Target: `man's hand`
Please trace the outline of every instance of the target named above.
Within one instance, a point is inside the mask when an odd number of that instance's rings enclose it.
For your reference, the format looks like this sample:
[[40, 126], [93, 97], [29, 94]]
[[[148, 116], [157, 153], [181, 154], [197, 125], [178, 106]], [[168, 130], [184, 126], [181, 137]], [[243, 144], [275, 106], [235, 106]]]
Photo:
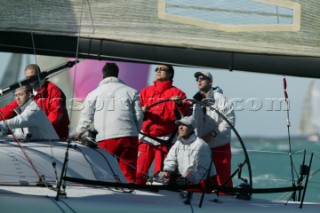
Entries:
[[173, 101], [178, 105], [182, 105], [182, 101], [181, 97], [177, 96], [173, 96], [169, 99]]
[[80, 141], [82, 134], [78, 133], [77, 132], [74, 136], [74, 140], [76, 141]]
[[142, 109], [143, 114], [144, 113], [150, 109], [146, 106], [143, 106]]
[[170, 178], [171, 177], [170, 172], [164, 171], [160, 171], [158, 175], [158, 177], [162, 179], [165, 178]]

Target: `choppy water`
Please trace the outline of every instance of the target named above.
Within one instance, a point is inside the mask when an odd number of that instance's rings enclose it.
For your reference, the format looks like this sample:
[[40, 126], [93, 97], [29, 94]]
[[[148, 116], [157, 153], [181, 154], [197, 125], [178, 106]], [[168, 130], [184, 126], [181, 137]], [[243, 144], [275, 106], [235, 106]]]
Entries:
[[[256, 139], [252, 138], [248, 139], [243, 138], [249, 157], [252, 169], [253, 179], [253, 188], [263, 188], [286, 187], [292, 186], [292, 176], [289, 149], [289, 143], [288, 139]], [[309, 181], [306, 192], [305, 201], [320, 202], [320, 142], [311, 142], [300, 138], [293, 138], [291, 141], [291, 150], [293, 162], [293, 174], [295, 181], [299, 178], [300, 166], [303, 162], [304, 150], [306, 150], [305, 164], [309, 165], [311, 154], [313, 152], [313, 158], [311, 166]], [[233, 157], [232, 161], [233, 165], [233, 172], [237, 167], [238, 163], [243, 162], [244, 156], [240, 144], [237, 140], [233, 140], [232, 143]], [[277, 193], [273, 194], [254, 194], [253, 197], [257, 198], [276, 199], [287, 200], [290, 196], [291, 193]], [[236, 176], [233, 180], [236, 186], [241, 183]], [[242, 177], [247, 177], [248, 171], [244, 168]]]

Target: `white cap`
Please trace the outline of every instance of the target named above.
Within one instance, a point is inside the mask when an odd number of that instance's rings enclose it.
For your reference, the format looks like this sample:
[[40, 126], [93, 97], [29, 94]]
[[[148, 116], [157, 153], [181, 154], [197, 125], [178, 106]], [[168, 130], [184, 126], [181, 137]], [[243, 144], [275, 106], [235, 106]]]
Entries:
[[184, 117], [179, 120], [178, 120], [174, 122], [178, 125], [179, 125], [183, 124], [182, 125], [190, 126], [194, 128], [196, 128], [197, 121], [196, 123], [196, 120], [192, 117], [194, 116], [186, 116]]

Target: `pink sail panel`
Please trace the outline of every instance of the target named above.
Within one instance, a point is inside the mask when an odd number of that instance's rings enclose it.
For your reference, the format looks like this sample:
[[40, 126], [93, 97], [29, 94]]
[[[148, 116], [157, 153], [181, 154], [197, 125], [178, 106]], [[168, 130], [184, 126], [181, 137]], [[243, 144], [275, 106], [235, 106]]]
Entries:
[[86, 60], [81, 60], [78, 64], [70, 69], [71, 79], [73, 84], [74, 92], [74, 98], [85, 99], [86, 95], [90, 92], [97, 87], [97, 86], [102, 79], [102, 69], [106, 62], [113, 62], [118, 64], [119, 70], [119, 78], [127, 84], [137, 90], [138, 92], [147, 85], [150, 65], [146, 64], [132, 63], [127, 62], [107, 61], [103, 61], [84, 59]]

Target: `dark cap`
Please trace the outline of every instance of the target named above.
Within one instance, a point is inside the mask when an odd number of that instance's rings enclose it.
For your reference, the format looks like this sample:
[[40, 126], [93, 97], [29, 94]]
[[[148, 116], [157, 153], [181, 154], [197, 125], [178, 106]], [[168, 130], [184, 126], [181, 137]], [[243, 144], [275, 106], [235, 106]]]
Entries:
[[212, 76], [210, 72], [206, 72], [202, 71], [203, 72], [199, 71], [201, 72], [196, 72], [194, 75], [194, 77], [198, 78], [200, 76], [204, 76], [211, 80], [212, 81], [213, 80]]

